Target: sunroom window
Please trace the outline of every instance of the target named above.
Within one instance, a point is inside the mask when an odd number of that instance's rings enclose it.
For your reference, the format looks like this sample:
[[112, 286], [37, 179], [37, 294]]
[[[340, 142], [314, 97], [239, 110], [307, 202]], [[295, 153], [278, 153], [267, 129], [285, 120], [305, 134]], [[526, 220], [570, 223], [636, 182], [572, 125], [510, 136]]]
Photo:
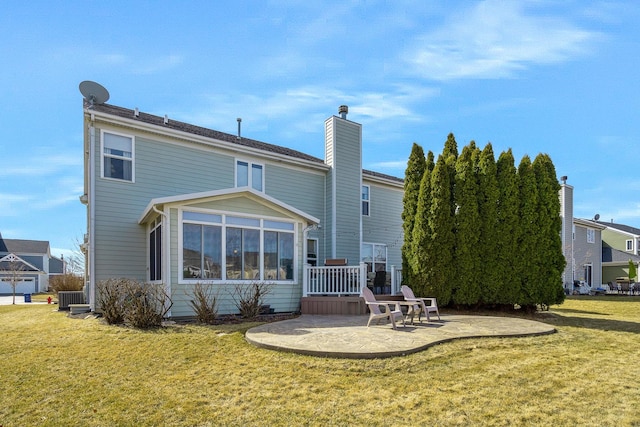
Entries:
[[149, 237], [149, 281], [158, 281], [162, 280], [162, 226], [160, 220], [156, 220], [152, 225]]
[[182, 249], [183, 279], [188, 280], [206, 279], [217, 280], [271, 280], [276, 281], [293, 280], [294, 264], [294, 222], [251, 218], [232, 215], [214, 214], [185, 211], [182, 215]]

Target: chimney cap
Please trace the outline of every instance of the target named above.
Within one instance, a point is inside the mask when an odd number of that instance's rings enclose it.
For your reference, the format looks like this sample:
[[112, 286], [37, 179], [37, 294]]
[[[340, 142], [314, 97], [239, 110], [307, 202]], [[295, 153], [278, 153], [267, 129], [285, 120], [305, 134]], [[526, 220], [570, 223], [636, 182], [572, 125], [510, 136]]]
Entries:
[[346, 119], [346, 117], [348, 113], [348, 106], [346, 105], [340, 105], [339, 109], [339, 113], [341, 117], [341, 118]]

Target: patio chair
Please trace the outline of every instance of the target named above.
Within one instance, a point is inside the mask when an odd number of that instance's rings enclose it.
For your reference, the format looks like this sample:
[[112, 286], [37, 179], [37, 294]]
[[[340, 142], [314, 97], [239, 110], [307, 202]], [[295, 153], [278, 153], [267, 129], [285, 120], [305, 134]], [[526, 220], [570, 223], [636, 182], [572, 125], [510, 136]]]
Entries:
[[421, 314], [424, 313], [426, 317], [427, 321], [430, 321], [430, 317], [429, 313], [436, 313], [438, 317], [438, 320], [441, 320], [437, 304], [436, 298], [417, 298], [410, 287], [404, 285], [401, 287], [401, 291], [406, 301], [413, 301], [417, 302], [419, 307], [418, 316], [418, 321], [420, 321]]
[[[405, 327], [404, 317], [399, 304], [395, 304], [395, 309], [392, 309], [393, 302], [387, 301], [377, 301], [372, 291], [367, 286], [363, 286], [361, 292], [370, 312], [370, 316], [367, 325], [368, 328], [372, 320], [376, 320], [384, 318], [388, 318], [391, 322], [393, 329], [396, 329], [396, 319], [400, 319]], [[385, 307], [383, 312], [380, 307]]]

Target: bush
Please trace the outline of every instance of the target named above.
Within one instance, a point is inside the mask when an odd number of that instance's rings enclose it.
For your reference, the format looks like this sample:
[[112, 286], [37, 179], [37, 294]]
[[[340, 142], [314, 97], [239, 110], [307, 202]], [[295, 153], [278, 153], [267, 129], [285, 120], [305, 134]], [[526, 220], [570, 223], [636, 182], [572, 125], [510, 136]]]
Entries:
[[264, 303], [264, 297], [269, 294], [273, 286], [273, 283], [258, 282], [254, 282], [249, 285], [236, 284], [231, 296], [236, 306], [240, 312], [241, 317], [251, 319], [255, 318], [260, 314], [262, 306]]
[[56, 293], [56, 294], [61, 291], [81, 291], [84, 286], [84, 277], [69, 273], [66, 274], [51, 276], [49, 283], [49, 290]]
[[121, 279], [109, 279], [105, 281], [102, 281], [97, 284], [97, 307], [101, 312], [105, 320], [109, 324], [117, 324], [124, 323], [124, 299], [127, 279], [119, 278]]
[[161, 326], [162, 321], [173, 304], [165, 291], [164, 285], [145, 284], [131, 279], [119, 278], [121, 279], [109, 279], [98, 284], [98, 304], [107, 323], [112, 324], [125, 323], [137, 328], [148, 328]]
[[193, 298], [190, 302], [190, 304], [193, 308], [196, 316], [196, 320], [200, 323], [213, 324], [217, 317], [217, 309], [218, 297], [217, 292], [213, 292], [213, 285], [209, 284], [204, 284], [197, 282], [190, 294]]

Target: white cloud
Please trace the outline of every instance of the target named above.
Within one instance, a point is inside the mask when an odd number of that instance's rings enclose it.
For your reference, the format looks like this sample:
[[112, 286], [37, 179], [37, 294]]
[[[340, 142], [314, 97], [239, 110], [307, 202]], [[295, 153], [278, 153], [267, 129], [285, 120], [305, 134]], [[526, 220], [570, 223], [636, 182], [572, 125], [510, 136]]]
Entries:
[[15, 176], [26, 176], [31, 177], [51, 175], [69, 168], [82, 168], [82, 157], [77, 155], [77, 152], [72, 155], [59, 154], [55, 155], [38, 154], [30, 158], [28, 162], [20, 161], [8, 161], [9, 165], [0, 169], [0, 177], [4, 176], [8, 177]]
[[26, 204], [31, 202], [32, 198], [29, 196], [20, 194], [0, 193], [0, 206], [3, 206], [0, 210], [0, 216], [9, 217], [16, 216], [22, 211], [23, 211]]
[[586, 51], [589, 43], [598, 37], [597, 33], [582, 29], [565, 19], [556, 18], [541, 14], [536, 14], [534, 8], [527, 8], [527, 2], [508, 2], [493, 0], [488, 0], [474, 5], [474, 7], [454, 15], [440, 27], [419, 37], [413, 47], [404, 53], [404, 60], [412, 66], [414, 72], [428, 79], [443, 80], [462, 78], [498, 78], [512, 76], [517, 71], [532, 65], [558, 62], [567, 60]]

